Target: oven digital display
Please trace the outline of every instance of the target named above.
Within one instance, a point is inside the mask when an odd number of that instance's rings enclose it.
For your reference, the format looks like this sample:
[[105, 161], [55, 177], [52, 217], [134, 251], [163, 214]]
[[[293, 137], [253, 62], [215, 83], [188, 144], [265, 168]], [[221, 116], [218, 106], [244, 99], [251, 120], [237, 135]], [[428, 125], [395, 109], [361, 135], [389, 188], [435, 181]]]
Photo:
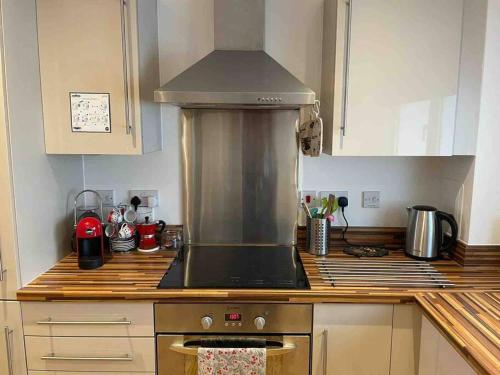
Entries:
[[241, 321], [241, 314], [239, 313], [228, 313], [226, 314], [225, 315], [225, 321], [233, 321], [231, 322], [237, 321]]

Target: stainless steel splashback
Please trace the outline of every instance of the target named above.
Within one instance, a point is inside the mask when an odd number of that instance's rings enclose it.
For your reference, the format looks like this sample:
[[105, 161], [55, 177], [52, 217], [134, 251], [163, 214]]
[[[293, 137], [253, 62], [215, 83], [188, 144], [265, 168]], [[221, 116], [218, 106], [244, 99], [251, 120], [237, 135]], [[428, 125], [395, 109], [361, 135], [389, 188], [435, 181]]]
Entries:
[[297, 185], [298, 147], [296, 131], [299, 117], [299, 110], [261, 110], [183, 109], [183, 134], [182, 138], [183, 152], [184, 211], [185, 241], [189, 244], [294, 244], [297, 221]]

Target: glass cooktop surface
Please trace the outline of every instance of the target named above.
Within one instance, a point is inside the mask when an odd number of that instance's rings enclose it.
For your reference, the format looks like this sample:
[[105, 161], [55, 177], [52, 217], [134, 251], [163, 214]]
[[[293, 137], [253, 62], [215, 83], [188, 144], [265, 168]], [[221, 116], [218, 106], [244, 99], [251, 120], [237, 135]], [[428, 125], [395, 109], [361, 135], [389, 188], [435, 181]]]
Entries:
[[164, 289], [203, 288], [236, 288], [243, 289], [250, 288], [263, 289], [310, 289], [301, 260], [295, 247], [281, 246], [186, 246], [181, 250], [160, 282], [157, 288]]

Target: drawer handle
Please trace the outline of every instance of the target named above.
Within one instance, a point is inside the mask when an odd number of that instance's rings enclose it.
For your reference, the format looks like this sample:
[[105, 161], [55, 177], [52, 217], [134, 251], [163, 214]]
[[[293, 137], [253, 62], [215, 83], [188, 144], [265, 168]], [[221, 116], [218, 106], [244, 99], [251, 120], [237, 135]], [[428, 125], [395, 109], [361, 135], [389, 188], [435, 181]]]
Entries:
[[131, 325], [132, 323], [131, 321], [126, 318], [122, 318], [122, 320], [112, 321], [57, 321], [53, 320], [50, 318], [46, 319], [48, 320], [37, 321], [37, 324], [42, 325]]
[[323, 371], [323, 375], [327, 375], [328, 367], [328, 330], [324, 329], [322, 335], [323, 344], [322, 353], [322, 361]]
[[41, 359], [44, 360], [60, 360], [64, 361], [68, 360], [73, 361], [133, 361], [133, 359], [132, 355], [128, 354], [124, 356], [116, 357], [90, 357], [68, 356], [58, 356], [53, 353], [49, 354], [51, 355], [42, 356]]
[[4, 327], [5, 342], [7, 355], [8, 373], [9, 375], [13, 375], [14, 374], [13, 369], [13, 359], [12, 354], [11, 339], [11, 335], [13, 332], [8, 326]]
[[[173, 344], [170, 346], [170, 350], [181, 354], [193, 356], [198, 356], [198, 347], [187, 347], [181, 344]], [[266, 357], [281, 356], [292, 352], [297, 348], [293, 345], [287, 345], [280, 348], [272, 348], [266, 350]]]

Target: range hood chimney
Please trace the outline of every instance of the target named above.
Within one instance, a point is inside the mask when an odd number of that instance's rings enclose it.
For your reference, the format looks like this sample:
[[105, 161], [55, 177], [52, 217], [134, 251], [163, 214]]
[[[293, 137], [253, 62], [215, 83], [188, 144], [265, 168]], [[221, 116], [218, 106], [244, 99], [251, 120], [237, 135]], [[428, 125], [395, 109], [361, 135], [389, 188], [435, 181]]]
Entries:
[[265, 21], [265, 0], [214, 0], [214, 42], [215, 50], [155, 91], [154, 96], [156, 102], [174, 104], [183, 107], [210, 106], [263, 106], [298, 107], [314, 104], [315, 93], [307, 87], [264, 51]]

